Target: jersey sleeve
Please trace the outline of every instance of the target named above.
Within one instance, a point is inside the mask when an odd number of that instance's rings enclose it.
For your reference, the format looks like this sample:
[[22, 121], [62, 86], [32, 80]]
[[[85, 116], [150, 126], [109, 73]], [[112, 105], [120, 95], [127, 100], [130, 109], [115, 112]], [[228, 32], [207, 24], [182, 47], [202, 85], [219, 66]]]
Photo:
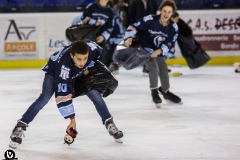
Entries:
[[99, 46], [96, 42], [86, 39], [85, 38], [85, 42], [88, 44], [89, 48], [89, 55], [91, 55], [91, 61], [95, 61], [94, 62], [98, 60], [99, 59], [101, 55], [103, 50], [102, 47]]
[[102, 53], [102, 49], [103, 50], [99, 45], [94, 42], [96, 45], [95, 53], [96, 51], [96, 53], [93, 59], [93, 61], [95, 61], [96, 62], [100, 57]]
[[153, 19], [152, 15], [147, 15], [149, 16], [146, 16], [141, 19], [128, 27], [126, 33], [125, 31], [124, 40], [125, 40], [131, 37], [131, 38], [136, 37], [134, 36], [138, 33], [136, 32], [142, 31], [146, 31], [148, 29], [149, 25], [152, 21]]
[[55, 98], [58, 109], [62, 116], [66, 119], [75, 115], [74, 107], [72, 101], [72, 74], [69, 68], [63, 65], [57, 71], [55, 79], [56, 79], [55, 86]]
[[113, 19], [114, 21], [113, 17], [113, 13], [111, 9], [109, 9], [109, 13], [108, 16], [109, 16], [107, 21], [105, 25], [106, 25], [105, 29], [101, 34], [104, 38], [106, 43], [107, 39], [108, 40], [113, 30], [114, 26]]
[[94, 25], [96, 22], [96, 20], [92, 18], [90, 17], [92, 17], [93, 3], [90, 3], [85, 9], [81, 17], [81, 19], [84, 24]]
[[175, 55], [170, 55], [174, 53], [175, 52], [171, 52], [172, 47], [173, 48], [176, 41], [178, 37], [178, 27], [176, 23], [173, 23], [171, 27], [170, 25], [171, 29], [169, 35], [166, 40], [160, 47], [162, 51], [162, 54], [168, 58], [170, 58], [174, 56]]

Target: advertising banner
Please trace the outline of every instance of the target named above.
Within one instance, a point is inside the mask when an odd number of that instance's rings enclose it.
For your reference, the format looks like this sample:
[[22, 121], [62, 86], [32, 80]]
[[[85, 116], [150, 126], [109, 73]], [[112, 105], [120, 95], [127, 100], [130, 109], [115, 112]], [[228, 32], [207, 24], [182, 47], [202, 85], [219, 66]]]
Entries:
[[81, 16], [82, 13], [65, 13], [63, 14], [47, 14], [45, 18], [46, 38], [45, 36], [46, 48], [46, 57], [47, 59], [55, 52], [61, 47], [70, 43], [66, 38], [65, 33], [66, 29], [71, 26], [73, 20], [77, 17]]
[[0, 18], [0, 22], [1, 26], [0, 35], [1, 39], [0, 40], [0, 51], [1, 49], [0, 56], [0, 60], [8, 60], [35, 59], [39, 59], [38, 50], [39, 47], [38, 38], [39, 31], [38, 30], [39, 25], [38, 24], [38, 17], [23, 17], [9, 16], [6, 14], [5, 16]]
[[[240, 26], [236, 25], [236, 21], [240, 16], [240, 10], [204, 10], [202, 11], [181, 11], [180, 14], [180, 18], [181, 18], [192, 28], [195, 39], [201, 44], [206, 51], [219, 51], [224, 52], [229, 51], [238, 51], [240, 56]], [[232, 52], [228, 52], [229, 56]]]
[[[0, 60], [30, 60], [47, 59], [61, 47], [70, 43], [66, 38], [65, 34], [66, 28], [72, 25], [74, 21], [78, 20], [82, 13], [80, 12], [73, 13], [54, 13], [20, 14], [0, 14], [0, 21], [1, 26], [0, 35]], [[195, 39], [197, 40], [211, 57], [226, 56], [240, 56], [240, 26], [235, 24], [236, 19], [240, 17], [240, 10], [205, 10], [191, 11], [179, 11], [180, 17], [192, 28]], [[176, 46], [176, 56], [178, 57], [182, 56], [177, 45]], [[221, 27], [214, 27], [218, 25]]]

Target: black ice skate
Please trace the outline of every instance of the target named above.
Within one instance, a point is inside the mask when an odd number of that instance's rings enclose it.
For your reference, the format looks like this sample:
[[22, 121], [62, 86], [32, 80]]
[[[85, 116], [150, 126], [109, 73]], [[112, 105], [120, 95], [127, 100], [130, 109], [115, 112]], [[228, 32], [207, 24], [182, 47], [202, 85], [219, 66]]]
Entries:
[[119, 67], [116, 63], [112, 62], [108, 67], [108, 68], [112, 73], [116, 75], [117, 74], [119, 74]]
[[160, 97], [159, 98], [159, 93], [157, 88], [155, 89], [151, 89], [151, 93], [153, 102], [155, 103], [157, 108], [161, 108], [161, 105], [162, 101]]
[[14, 149], [16, 149], [18, 145], [22, 143], [22, 136], [24, 136], [24, 131], [26, 131], [26, 127], [28, 126], [27, 124], [21, 121], [18, 121], [17, 125], [15, 127], [12, 132], [11, 136], [10, 137], [11, 140], [9, 146], [10, 147]]
[[162, 94], [165, 100], [170, 101], [175, 103], [179, 103], [180, 105], [181, 101], [181, 98], [180, 98], [174, 94], [172, 93], [168, 90], [167, 92], [163, 92], [161, 89], [161, 87], [159, 87], [159, 90]]
[[113, 136], [113, 138], [114, 138], [116, 142], [120, 143], [124, 143], [123, 142], [121, 139], [123, 136], [122, 130], [121, 132], [116, 126], [113, 121], [113, 118], [112, 117], [108, 119], [105, 121], [105, 124], [106, 128], [111, 136]]

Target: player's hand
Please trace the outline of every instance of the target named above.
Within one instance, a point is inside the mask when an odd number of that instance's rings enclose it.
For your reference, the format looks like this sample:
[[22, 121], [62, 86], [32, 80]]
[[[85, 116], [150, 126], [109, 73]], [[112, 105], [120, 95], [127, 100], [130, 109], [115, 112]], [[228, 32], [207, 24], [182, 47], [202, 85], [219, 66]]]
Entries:
[[159, 49], [155, 50], [154, 52], [152, 52], [150, 56], [153, 58], [155, 58], [162, 52], [161, 49]]
[[90, 72], [87, 70], [86, 70], [84, 71], [84, 75], [86, 75]]
[[90, 17], [86, 17], [81, 21], [85, 24], [92, 18]]
[[76, 123], [75, 118], [71, 120], [69, 125], [67, 126], [67, 130], [66, 130], [69, 134], [70, 132], [70, 128], [74, 128], [72, 129], [77, 130], [76, 127]]
[[95, 26], [99, 26], [102, 25], [101, 22], [97, 21], [95, 24]]
[[130, 37], [125, 41], [124, 42], [125, 46], [127, 47], [131, 46], [132, 42], [132, 38]]
[[104, 37], [101, 35], [96, 38], [96, 42], [99, 44], [103, 42], [104, 41]]

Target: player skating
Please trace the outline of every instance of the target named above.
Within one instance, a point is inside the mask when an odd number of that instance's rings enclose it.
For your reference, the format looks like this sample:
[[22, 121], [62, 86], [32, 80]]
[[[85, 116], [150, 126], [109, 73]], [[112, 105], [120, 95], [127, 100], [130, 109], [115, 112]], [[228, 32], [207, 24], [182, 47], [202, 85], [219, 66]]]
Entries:
[[[160, 15], [151, 14], [130, 25], [125, 33], [124, 40], [125, 46], [129, 47], [132, 46], [133, 41], [135, 37], [138, 39], [139, 45], [139, 50], [144, 50], [147, 54], [151, 56], [149, 61], [146, 62], [146, 67], [149, 72], [149, 79], [152, 99], [154, 103], [155, 103], [157, 107], [161, 107], [162, 100], [159, 96], [160, 92], [163, 96], [163, 98], [172, 102], [177, 103], [181, 103], [181, 98], [169, 91], [170, 85], [169, 81], [168, 68], [166, 62], [165, 57], [170, 58], [174, 56], [170, 51], [174, 44], [178, 36], [178, 28], [177, 24], [172, 21], [171, 18], [172, 14], [176, 11], [176, 3], [172, 0], [163, 0], [159, 7]], [[161, 86], [162, 87], [158, 87], [158, 76], [160, 78]]]

